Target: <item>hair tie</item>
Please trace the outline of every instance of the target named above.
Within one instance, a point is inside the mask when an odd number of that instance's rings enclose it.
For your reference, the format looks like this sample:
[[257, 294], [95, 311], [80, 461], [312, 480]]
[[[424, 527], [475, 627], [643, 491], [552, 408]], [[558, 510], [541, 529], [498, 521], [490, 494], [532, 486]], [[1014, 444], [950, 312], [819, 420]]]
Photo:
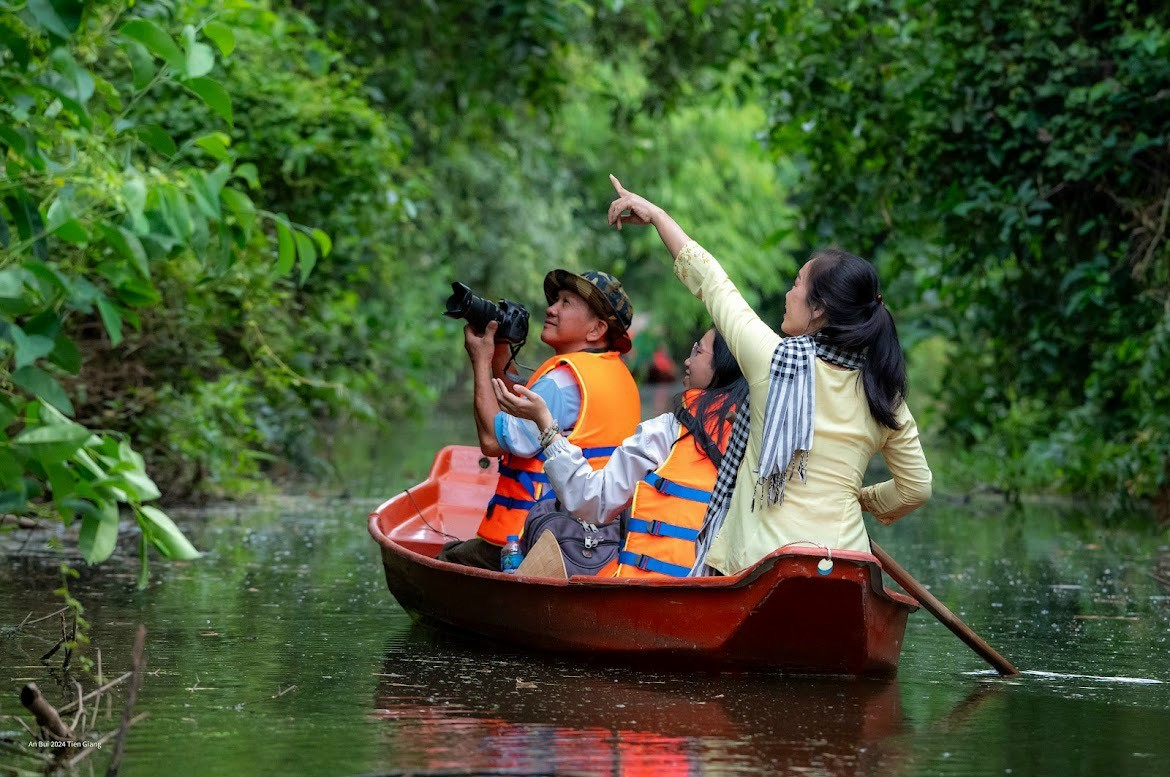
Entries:
[[879, 292], [876, 296], [876, 302], [880, 307], [883, 303], [883, 298], [882, 296]]

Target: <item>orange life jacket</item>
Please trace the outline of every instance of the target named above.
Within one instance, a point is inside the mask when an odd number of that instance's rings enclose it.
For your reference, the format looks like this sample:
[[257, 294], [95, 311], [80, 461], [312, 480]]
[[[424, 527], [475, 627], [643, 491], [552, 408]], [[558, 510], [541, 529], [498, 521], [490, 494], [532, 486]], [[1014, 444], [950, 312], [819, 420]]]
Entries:
[[[634, 431], [640, 419], [640, 400], [637, 387], [629, 371], [615, 350], [604, 353], [579, 352], [550, 357], [536, 370], [527, 383], [529, 387], [555, 367], [566, 365], [572, 371], [581, 393], [581, 405], [576, 424], [567, 434], [568, 441], [583, 449], [584, 456], [594, 470], [603, 468], [616, 447]], [[554, 498], [555, 494], [543, 470], [544, 454], [531, 458], [507, 454], [500, 458], [497, 487], [477, 532], [479, 537], [490, 543], [502, 546], [510, 534], [520, 535], [528, 512], [538, 501]]]
[[[692, 435], [681, 423], [679, 433], [665, 461], [653, 472], [649, 473], [636, 485], [625, 539], [612, 576], [666, 578], [687, 576], [696, 559], [695, 543], [701, 530], [717, 472], [715, 464], [704, 451], [698, 450]], [[707, 424], [706, 430], [721, 451], [725, 450], [731, 426], [731, 421], [716, 421]], [[691, 412], [701, 391], [691, 390], [684, 395], [684, 403]]]

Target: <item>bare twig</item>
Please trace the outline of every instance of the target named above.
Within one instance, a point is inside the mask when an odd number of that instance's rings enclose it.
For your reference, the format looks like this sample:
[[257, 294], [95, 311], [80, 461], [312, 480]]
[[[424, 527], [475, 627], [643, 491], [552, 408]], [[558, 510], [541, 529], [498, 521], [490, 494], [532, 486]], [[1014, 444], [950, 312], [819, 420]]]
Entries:
[[78, 707], [77, 711], [70, 725], [71, 729], [76, 730], [79, 720], [84, 716], [85, 712], [83, 701], [83, 689], [79, 681], [74, 680], [74, 684], [76, 688], [78, 697], [77, 705]]
[[17, 721], [32, 737], [36, 738], [37, 734], [25, 723], [23, 719], [15, 715], [10, 716]]
[[68, 671], [73, 651], [73, 646], [76, 645], [77, 623], [78, 614], [75, 608], [72, 614], [73, 615], [69, 639], [67, 640], [65, 653], [62, 666], [62, 671]]
[[139, 624], [136, 635], [133, 651], [133, 676], [130, 682], [126, 703], [123, 712], [122, 724], [118, 732], [113, 756], [106, 773], [106, 777], [115, 777], [119, 767], [127, 732], [132, 724], [131, 718], [139, 687], [141, 684], [144, 665], [144, 650], [146, 630], [144, 624]]
[[[94, 751], [99, 749], [111, 738], [121, 733], [120, 729], [118, 732], [111, 731], [86, 748], [79, 754], [63, 763], [63, 766], [70, 768], [86, 758], [90, 754]], [[140, 722], [148, 716], [149, 712], [143, 712], [136, 716], [130, 720], [127, 727], [132, 726]]]
[[[132, 672], [127, 672], [118, 678], [107, 683], [83, 697], [83, 701], [87, 701], [96, 696], [120, 684], [132, 676]], [[62, 707], [60, 712], [65, 713], [71, 712], [77, 705], [76, 701]]]
[[[4, 741], [0, 741], [0, 752], [6, 751], [18, 756], [22, 756], [36, 760], [46, 765], [52, 764], [52, 756], [42, 752], [14, 745]], [[18, 770], [14, 767], [8, 767], [11, 771], [5, 773], [10, 773], [19, 775], [30, 773], [22, 770]]]
[[65, 638], [63, 637], [47, 652], [41, 656], [40, 660], [45, 661], [49, 660], [60, 648], [65, 642]]
[[45, 616], [29, 621], [27, 619], [21, 624], [22, 628], [25, 625], [33, 625], [60, 615], [70, 608], [66, 606]]

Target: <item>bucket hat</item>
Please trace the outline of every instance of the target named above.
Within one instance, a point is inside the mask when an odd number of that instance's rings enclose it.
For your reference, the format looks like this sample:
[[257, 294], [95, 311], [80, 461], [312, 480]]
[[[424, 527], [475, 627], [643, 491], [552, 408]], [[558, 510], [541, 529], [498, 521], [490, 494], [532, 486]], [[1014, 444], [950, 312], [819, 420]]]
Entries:
[[611, 274], [592, 270], [577, 274], [564, 269], [555, 269], [547, 274], [544, 281], [544, 290], [547, 301], [552, 304], [560, 290], [569, 290], [581, 296], [595, 313], [608, 323], [610, 333], [618, 333], [610, 338], [619, 353], [626, 353], [633, 347], [628, 332], [632, 321], [633, 313], [632, 305], [619, 280]]

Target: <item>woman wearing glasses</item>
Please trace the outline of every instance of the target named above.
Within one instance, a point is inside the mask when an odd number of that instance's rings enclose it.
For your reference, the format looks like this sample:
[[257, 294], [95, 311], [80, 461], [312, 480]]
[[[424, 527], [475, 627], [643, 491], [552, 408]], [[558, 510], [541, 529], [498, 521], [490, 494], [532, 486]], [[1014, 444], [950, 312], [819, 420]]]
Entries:
[[614, 453], [603, 469], [593, 471], [582, 456], [581, 449], [560, 435], [542, 398], [518, 384], [512, 394], [500, 380], [493, 384], [501, 408], [512, 415], [534, 421], [540, 430], [545, 462], [544, 469], [564, 510], [589, 523], [607, 524], [628, 507], [630, 514], [618, 559], [598, 574], [622, 577], [686, 577], [696, 562], [695, 542], [699, 536], [721, 458], [728, 441], [735, 408], [746, 398], [748, 386], [724, 339], [712, 328], [694, 345], [685, 365], [684, 390], [674, 411], [642, 422]]

